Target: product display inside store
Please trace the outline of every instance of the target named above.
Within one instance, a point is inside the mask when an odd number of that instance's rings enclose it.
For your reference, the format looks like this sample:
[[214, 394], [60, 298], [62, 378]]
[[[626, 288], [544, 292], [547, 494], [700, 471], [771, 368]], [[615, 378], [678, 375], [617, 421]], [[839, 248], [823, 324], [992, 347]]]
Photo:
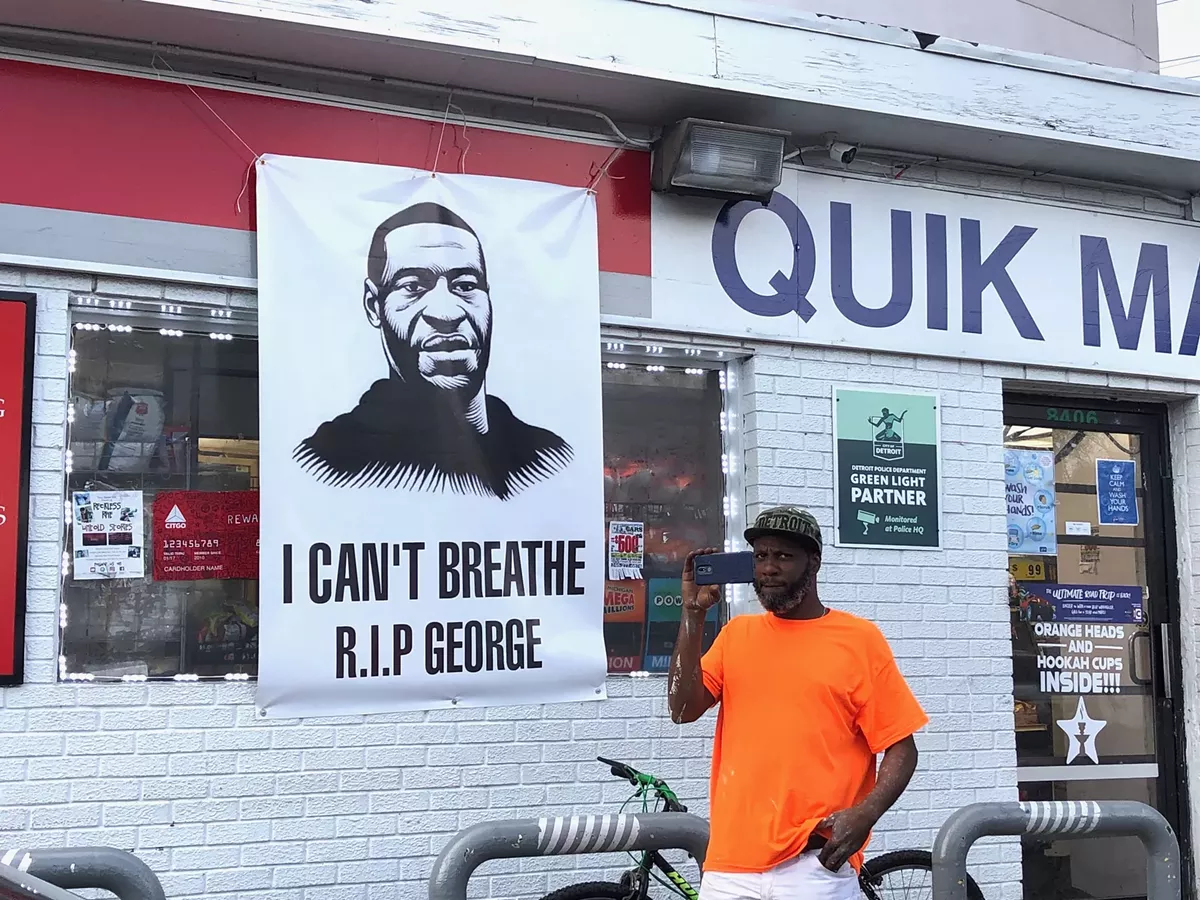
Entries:
[[[154, 328], [77, 326], [73, 333], [69, 435], [67, 528], [63, 571], [62, 676], [104, 680], [189, 677], [244, 678], [256, 673], [258, 637], [258, 352], [254, 338]], [[725, 534], [724, 364], [656, 348], [652, 363], [632, 353], [608, 353], [603, 374], [605, 528], [611, 552], [605, 595], [605, 633], [610, 672], [666, 671], [680, 616], [680, 574], [684, 556], [692, 546], [723, 546]], [[720, 625], [715, 611], [704, 632], [707, 647]]]

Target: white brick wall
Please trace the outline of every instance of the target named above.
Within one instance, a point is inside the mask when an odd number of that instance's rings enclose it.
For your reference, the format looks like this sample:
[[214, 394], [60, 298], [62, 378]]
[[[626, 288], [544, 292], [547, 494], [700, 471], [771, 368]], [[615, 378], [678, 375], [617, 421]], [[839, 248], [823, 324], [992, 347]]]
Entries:
[[[692, 809], [704, 815], [712, 721], [677, 727], [666, 718], [662, 679], [611, 679], [608, 702], [482, 710], [457, 710], [263, 724], [253, 713], [253, 684], [72, 685], [55, 683], [69, 295], [98, 289], [92, 277], [0, 269], [0, 285], [22, 285], [39, 296], [26, 687], [3, 691], [0, 713], [0, 844], [36, 846], [103, 844], [135, 851], [161, 874], [169, 896], [271, 900], [384, 900], [422, 897], [433, 856], [452, 832], [486, 818], [581, 812], [624, 801], [626, 789], [593, 760], [598, 753], [625, 759], [669, 778]], [[1002, 468], [1002, 390], [1005, 382], [1199, 392], [1195, 389], [1032, 368], [763, 345], [742, 371], [748, 514], [785, 501], [810, 506], [828, 528], [832, 515], [831, 384], [838, 381], [939, 389], [942, 397], [944, 549], [936, 552], [828, 550], [822, 587], [826, 601], [879, 621], [933, 722], [919, 740], [921, 764], [912, 786], [878, 832], [872, 851], [929, 846], [947, 813], [969, 802], [1016, 799]], [[1200, 587], [1200, 569], [1192, 562], [1200, 545], [1200, 489], [1185, 490], [1185, 467], [1200, 472], [1200, 409], [1182, 396], [1173, 419], [1187, 643], [1188, 701], [1194, 701], [1200, 643], [1190, 598]], [[488, 864], [473, 883], [476, 896], [532, 898], [563, 883], [609, 874], [622, 858], [583, 857]], [[983, 843], [972, 857], [972, 872], [995, 900], [1020, 897], [1020, 851], [1015, 841]], [[133, 295], [155, 287], [105, 282], [99, 289]]]

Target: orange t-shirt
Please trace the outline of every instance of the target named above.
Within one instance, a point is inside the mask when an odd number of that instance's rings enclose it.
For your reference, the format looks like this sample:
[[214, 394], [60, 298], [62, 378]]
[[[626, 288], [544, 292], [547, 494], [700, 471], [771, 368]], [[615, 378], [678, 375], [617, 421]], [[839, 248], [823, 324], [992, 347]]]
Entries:
[[[710, 786], [710, 836], [705, 869], [720, 872], [764, 872], [800, 854], [822, 818], [857, 804], [875, 787], [877, 754], [922, 728], [929, 721], [899, 670], [886, 639], [872, 622], [832, 609], [818, 620], [787, 620], [770, 614], [737, 616], [724, 627], [701, 662], [704, 685], [719, 703]], [[850, 860], [855, 869], [861, 869], [861, 851]]]

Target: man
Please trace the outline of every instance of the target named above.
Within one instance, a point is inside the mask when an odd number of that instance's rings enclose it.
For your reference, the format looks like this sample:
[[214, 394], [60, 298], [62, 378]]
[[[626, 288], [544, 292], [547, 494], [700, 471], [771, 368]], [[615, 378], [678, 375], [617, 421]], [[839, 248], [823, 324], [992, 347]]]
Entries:
[[[718, 587], [695, 585], [694, 559], [713, 550], [694, 551], [685, 561], [682, 584], [682, 616], [668, 681], [668, 704], [675, 723], [693, 722], [719, 702], [710, 787], [711, 833], [701, 891], [701, 900], [838, 900], [860, 896], [856, 874], [872, 828], [906, 789], [917, 763], [914, 735], [928, 720], [897, 667], [886, 640], [871, 622], [822, 606], [815, 583], [821, 564], [822, 536], [812, 514], [791, 506], [766, 510], [744, 534], [754, 551], [755, 591], [767, 615], [739, 615], [726, 624], [702, 660], [701, 639], [706, 611], [721, 599]], [[884, 754], [876, 774], [876, 754]]]
[[493, 313], [485, 257], [477, 234], [461, 217], [441, 205], [425, 202], [407, 208], [383, 222], [374, 233], [369, 252], [363, 302], [368, 322], [380, 332], [382, 349], [390, 370], [388, 377], [375, 382], [352, 411], [327, 422], [295, 449], [294, 458], [317, 479], [337, 487], [385, 487], [479, 495], [507, 500], [524, 489], [565, 469], [573, 458], [573, 448], [557, 435], [519, 420], [502, 400], [486, 393], [486, 372], [490, 357]]

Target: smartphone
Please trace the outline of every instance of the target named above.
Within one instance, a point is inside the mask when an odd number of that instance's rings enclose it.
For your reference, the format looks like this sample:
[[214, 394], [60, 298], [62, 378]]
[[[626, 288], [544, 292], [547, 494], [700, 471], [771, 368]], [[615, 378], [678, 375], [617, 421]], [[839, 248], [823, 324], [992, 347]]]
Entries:
[[754, 580], [754, 560], [752, 550], [733, 553], [721, 553], [698, 556], [694, 561], [694, 575], [696, 585], [752, 584]]

